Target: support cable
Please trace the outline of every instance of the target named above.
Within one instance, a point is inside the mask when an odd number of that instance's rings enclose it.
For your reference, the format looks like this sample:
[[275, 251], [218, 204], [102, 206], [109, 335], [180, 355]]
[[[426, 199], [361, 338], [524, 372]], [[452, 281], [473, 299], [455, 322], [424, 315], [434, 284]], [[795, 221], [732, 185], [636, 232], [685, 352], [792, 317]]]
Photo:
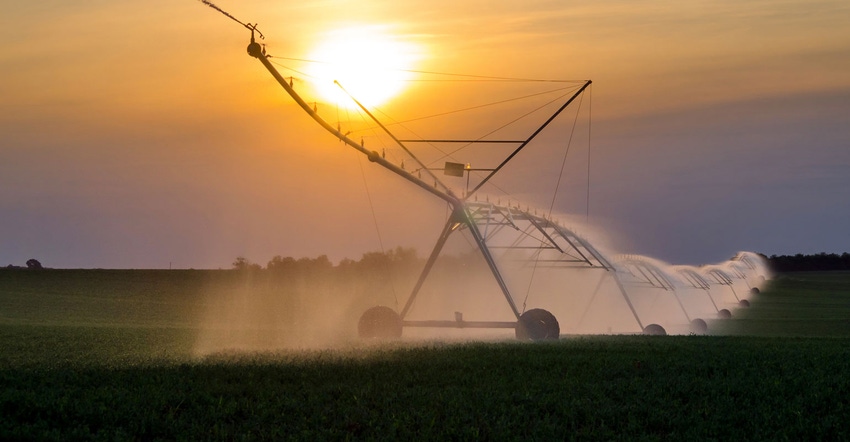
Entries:
[[[551, 93], [572, 89], [572, 86], [568, 87], [564, 87], [537, 93], [517, 97], [483, 104], [465, 108], [457, 109], [440, 113], [413, 118], [393, 123], [388, 124], [388, 126], [395, 124], [400, 124], [423, 120], [433, 118], [474, 110], [521, 100]], [[561, 98], [567, 94], [557, 97]]]
[[592, 93], [593, 89], [592, 84], [589, 91], [588, 130], [588, 144], [587, 167], [586, 204], [586, 221], [589, 222], [590, 203], [591, 173], [591, 157], [592, 113]]
[[[357, 157], [364, 186], [369, 204], [372, 217], [382, 255], [389, 258], [386, 253], [373, 202], [367, 181], [365, 171], [362, 162], [362, 158], [358, 155]], [[398, 296], [395, 288], [394, 279], [391, 271], [389, 267], [389, 260], [385, 260], [385, 268], [388, 278], [390, 281], [391, 288], [394, 298], [396, 311], [399, 307]]]
[[[579, 99], [578, 109], [576, 112], [567, 143], [564, 155], [563, 154], [562, 164], [554, 190], [548, 211], [547, 218], [551, 219], [551, 215], [553, 210], [563, 175], [568, 155], [571, 148], [571, 143], [574, 133], [584, 96], [583, 93]], [[536, 253], [534, 263], [523, 303], [523, 313], [525, 312], [527, 301], [531, 293], [531, 289], [538, 265], [543, 243], [541, 242]]]
[[[480, 141], [489, 136], [504, 129], [509, 126], [525, 118], [558, 101], [569, 94], [569, 93], [557, 97], [527, 112], [512, 120], [507, 122], [477, 138], [476, 141]], [[432, 165], [441, 161], [446, 158], [459, 152], [473, 144], [469, 143], [458, 148], [450, 152], [443, 157], [437, 159], [428, 164]], [[521, 145], [523, 146], [527, 144], [527, 140], [522, 140]]]
[[451, 196], [454, 196], [450, 188], [440, 181], [438, 177], [428, 169], [422, 161], [417, 157], [391, 132], [359, 101], [348, 92], [339, 82], [335, 80], [334, 83], [361, 109], [400, 147], [429, 175], [435, 181], [435, 188], [437, 183]]
[[[314, 76], [302, 71], [293, 68], [287, 65], [271, 60], [270, 61], [270, 63], [274, 64], [282, 68], [296, 73], [304, 77], [313, 79], [318, 80], [318, 77]], [[275, 57], [269, 56], [267, 58], [272, 59]]]
[[[554, 83], [570, 83], [579, 84], [584, 82], [580, 80], [537, 79], [529, 78], [490, 76], [467, 74], [449, 73], [433, 71], [402, 69], [384, 69], [388, 71], [413, 73], [442, 76], [465, 78], [474, 79], [469, 81], [484, 80], [496, 81], [517, 82], [531, 82]], [[275, 57], [284, 60], [296, 61], [308, 63], [327, 64], [340, 64], [332, 61], [290, 57]], [[203, 2], [209, 4], [206, 0], [200, 0]], [[458, 81], [456, 80], [443, 80], [446, 81]], [[215, 9], [221, 10], [213, 5]]]
[[[375, 229], [379, 244], [380, 250], [383, 256], [388, 257], [382, 236], [373, 201], [363, 165], [362, 158], [358, 155], [358, 163], [363, 181], [364, 187], [369, 205]], [[398, 293], [396, 289], [395, 282], [389, 260], [386, 260], [384, 264], [385, 270], [394, 298], [396, 311], [399, 307]], [[350, 112], [346, 109], [346, 121], [348, 125], [352, 124], [352, 120]], [[367, 121], [363, 113], [358, 111], [357, 114], [363, 122]], [[339, 122], [339, 108], [337, 105], [337, 119]]]
[[[464, 142], [462, 146], [451, 151], [447, 152], [428, 141], [415, 141], [426, 143], [432, 148], [438, 151], [441, 155], [438, 159], [428, 163], [429, 167], [445, 159], [454, 160], [454, 155], [464, 150], [475, 143], [485, 142], [484, 138], [504, 129], [509, 126], [550, 105], [576, 91], [572, 85], [549, 90], [484, 104], [406, 120], [396, 121], [380, 109], [375, 109], [390, 121], [385, 125], [372, 117], [373, 121], [386, 131], [386, 126], [398, 125], [414, 135], [420, 137], [404, 125], [405, 123], [463, 112], [507, 103], [563, 91], [570, 90], [570, 92], [560, 95], [549, 101], [475, 139]], [[519, 81], [530, 81], [568, 83], [576, 83], [576, 81], [566, 80], [545, 80], [499, 77], [482, 77], [486, 78], [501, 78]], [[271, 63], [309, 78], [318, 79], [316, 77], [277, 62], [270, 60]], [[319, 63], [326, 63], [320, 61], [287, 57], [273, 57], [269, 55], [267, 58], [271, 58]], [[365, 127], [367, 128], [350, 130], [347, 134], [353, 134], [366, 131], [374, 132], [375, 127]], [[402, 144], [402, 148], [410, 154], [415, 161], [419, 162], [402, 143], [414, 140], [399, 140]], [[497, 141], [499, 142], [521, 144], [529, 140]], [[491, 183], [497, 190], [509, 197], [510, 193]], [[444, 74], [433, 72], [424, 72], [426, 73], [457, 76], [465, 76], [462, 74]], [[336, 82], [343, 91], [359, 105], [356, 100]], [[468, 192], [467, 196], [471, 196], [473, 192]]]
[[573, 102], [575, 98], [582, 94], [584, 90], [592, 83], [589, 79], [582, 87], [571, 96], [564, 104], [527, 138], [525, 142], [519, 146], [506, 158], [488, 175], [467, 195], [467, 198], [476, 192], [485, 184], [509, 162], [522, 150], [541, 132], [565, 109]]

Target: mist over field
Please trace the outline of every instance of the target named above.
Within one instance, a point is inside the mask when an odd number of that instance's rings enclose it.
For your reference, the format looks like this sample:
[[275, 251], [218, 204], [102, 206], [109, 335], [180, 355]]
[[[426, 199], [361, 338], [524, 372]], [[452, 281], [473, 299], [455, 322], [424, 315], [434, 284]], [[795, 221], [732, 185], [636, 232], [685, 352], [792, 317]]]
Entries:
[[[275, 257], [264, 267], [241, 258], [235, 262], [241, 285], [227, 290], [212, 286], [206, 288], [195, 351], [199, 354], [238, 351], [265, 351], [286, 348], [330, 348], [356, 345], [360, 316], [369, 308], [382, 305], [401, 313], [426, 261], [412, 249], [397, 248], [389, 251], [364, 254], [360, 260], [344, 260], [335, 265], [325, 256], [298, 259]], [[693, 321], [702, 321], [702, 326], [740, 308], [772, 276], [762, 257], [751, 253], [740, 253], [732, 260], [705, 267], [673, 266], [645, 257], [631, 255], [611, 256], [615, 268], [589, 267], [552, 267], [544, 261], [537, 263], [529, 251], [515, 249], [497, 252], [497, 260], [513, 301], [521, 313], [533, 309], [545, 309], [556, 317], [563, 335], [594, 334], [639, 334], [652, 323], [672, 334], [706, 333], [706, 328], [694, 329]], [[513, 322], [517, 320], [482, 256], [463, 233], [452, 236], [403, 317], [404, 321]], [[404, 341], [431, 340], [514, 340], [514, 329], [433, 328], [405, 326], [402, 334]]]

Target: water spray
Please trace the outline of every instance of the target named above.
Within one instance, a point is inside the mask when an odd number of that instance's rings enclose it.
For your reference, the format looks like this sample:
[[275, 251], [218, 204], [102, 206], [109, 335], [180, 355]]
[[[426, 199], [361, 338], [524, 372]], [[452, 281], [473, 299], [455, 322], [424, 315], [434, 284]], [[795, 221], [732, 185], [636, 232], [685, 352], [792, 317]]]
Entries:
[[[734, 270], [715, 268], [701, 274], [689, 269], [673, 276], [648, 260], [631, 258], [613, 262], [587, 240], [554, 219], [550, 211], [538, 215], [536, 209], [522, 209], [517, 205], [492, 203], [489, 196], [480, 202], [477, 193], [541, 133], [591, 85], [591, 80], [585, 81], [541, 124], [522, 139], [485, 141], [480, 138], [462, 139], [400, 139], [367, 108], [336, 82], [357, 105], [416, 165], [410, 172], [386, 159], [386, 155], [366, 148], [362, 140], [349, 139], [350, 132], [343, 132], [339, 124], [332, 125], [320, 115], [315, 104], [311, 105], [293, 88], [292, 81], [284, 78], [270, 61], [264, 46], [257, 42], [255, 36], [264, 39], [256, 24], [242, 22], [207, 0], [199, 0], [252, 32], [247, 53], [258, 61], [308, 116], [338, 140], [396, 176], [449, 205], [449, 214], [416, 282], [400, 312], [384, 305], [367, 309], [359, 319], [358, 332], [363, 338], [399, 338], [405, 328], [512, 329], [519, 340], [538, 340], [557, 339], [562, 331], [558, 319], [547, 309], [536, 307], [526, 310], [526, 305], [534, 280], [533, 271], [522, 308], [518, 307], [519, 292], [508, 284], [504, 274], [510, 270], [504, 258], [522, 256], [517, 268], [525, 272], [531, 264], [535, 270], [540, 263], [555, 273], [576, 269], [600, 272], [600, 277], [578, 322], [582, 324], [605, 283], [613, 280], [615, 293], [625, 304], [634, 322], [643, 334], [666, 335], [664, 327], [657, 323], [643, 324], [652, 311], [639, 314], [636, 302], [641, 301], [629, 293], [640, 286], [670, 293], [678, 306], [680, 321], [690, 325], [692, 331], [706, 332], [706, 322], [687, 309], [677, 286], [688, 285], [707, 294], [716, 313], [721, 316], [729, 310], [719, 308], [711, 296], [711, 285], [728, 286], [742, 307], [745, 300], [739, 299], [729, 272], [740, 272], [743, 279], [759, 270], [752, 255], [740, 255], [739, 264]], [[413, 320], [409, 317], [415, 302], [450, 237], [458, 234], [466, 235], [474, 245], [487, 267], [513, 317], [511, 321], [468, 321], [457, 311], [452, 319]], [[416, 143], [514, 143], [514, 149], [493, 168], [473, 168], [467, 163], [446, 163], [444, 175], [466, 177], [467, 189], [458, 195], [429, 168], [405, 144]], [[470, 189], [470, 173], [485, 170], [488, 174]], [[562, 298], [579, 295], [566, 293], [568, 287], [560, 287], [556, 296]]]

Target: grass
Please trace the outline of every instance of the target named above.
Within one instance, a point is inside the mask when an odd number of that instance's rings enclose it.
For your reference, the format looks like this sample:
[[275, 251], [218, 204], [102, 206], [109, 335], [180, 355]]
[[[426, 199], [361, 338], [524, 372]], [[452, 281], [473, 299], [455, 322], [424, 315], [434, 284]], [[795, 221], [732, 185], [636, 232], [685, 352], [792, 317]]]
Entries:
[[735, 335], [766, 336], [817, 336], [850, 337], [850, 272], [835, 271], [833, 272], [805, 272], [781, 274], [771, 282], [767, 291], [755, 297], [750, 309], [738, 309], [731, 320], [716, 321], [712, 324], [717, 333]]
[[[607, 336], [570, 338], [546, 344], [494, 343], [391, 345], [380, 346], [358, 343], [338, 350], [193, 356], [194, 327], [188, 321], [206, 286], [240, 284], [227, 272], [188, 273], [109, 271], [71, 271], [50, 281], [24, 281], [0, 274], [0, 439], [68, 440], [281, 439], [487, 439], [510, 440], [600, 439], [745, 439], [754, 440], [845, 439], [850, 437], [850, 331], [844, 318], [850, 318], [850, 273], [783, 274], [745, 312], [741, 311], [719, 331], [745, 336]], [[780, 336], [771, 336], [775, 321], [794, 324], [778, 328]], [[34, 296], [42, 307], [30, 309], [26, 301]]]

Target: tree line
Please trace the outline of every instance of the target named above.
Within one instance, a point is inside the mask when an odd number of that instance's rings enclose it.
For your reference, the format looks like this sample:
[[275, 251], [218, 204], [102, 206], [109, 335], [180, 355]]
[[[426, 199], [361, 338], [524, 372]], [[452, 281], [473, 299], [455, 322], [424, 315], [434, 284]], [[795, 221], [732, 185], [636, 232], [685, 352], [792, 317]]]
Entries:
[[[237, 257], [232, 264], [233, 269], [244, 271], [256, 271], [267, 270], [271, 273], [296, 275], [326, 276], [335, 269], [342, 273], [357, 273], [361, 272], [372, 273], [378, 271], [385, 272], [390, 269], [402, 268], [409, 271], [422, 263], [422, 259], [418, 257], [415, 249], [410, 248], [397, 247], [386, 252], [369, 252], [364, 254], [360, 260], [344, 259], [335, 267], [325, 254], [315, 258], [297, 258], [276, 256], [269, 261], [265, 267], [244, 257]], [[771, 269], [776, 272], [819, 271], [850, 270], [850, 253], [845, 252], [839, 255], [835, 253], [821, 253], [809, 255], [800, 254], [790, 255], [760, 255], [766, 259]], [[6, 266], [5, 269], [22, 269], [39, 270], [44, 268], [38, 260], [31, 259], [26, 262], [26, 267], [11, 265]]]
[[43, 265], [38, 260], [34, 259], [30, 259], [26, 261], [26, 267], [10, 264], [5, 267], [5, 269], [15, 270], [19, 269], [40, 270], [44, 269]]
[[370, 252], [363, 254], [360, 260], [355, 260], [347, 258], [341, 260], [335, 267], [326, 255], [322, 255], [315, 258], [299, 258], [275, 256], [264, 267], [241, 256], [236, 258], [232, 264], [233, 269], [243, 271], [258, 271], [265, 270], [271, 273], [284, 274], [310, 274], [314, 276], [325, 274], [335, 269], [342, 273], [363, 271], [364, 272], [385, 271], [390, 268], [407, 267], [413, 266], [421, 262], [414, 248], [397, 247], [385, 252]]
[[810, 255], [797, 254], [793, 255], [773, 255], [767, 258], [770, 268], [776, 272], [821, 271], [850, 270], [850, 253], [845, 252], [841, 254], [831, 253], [821, 253]]
[[[379, 252], [371, 252], [364, 254], [360, 260], [344, 259], [335, 267], [325, 255], [314, 258], [296, 258], [276, 256], [268, 262], [265, 269], [274, 273], [305, 274], [326, 274], [336, 269], [341, 273], [363, 273], [385, 272], [389, 269], [401, 267], [408, 271], [422, 265], [422, 260], [417, 255], [415, 249], [398, 247], [385, 253]], [[829, 253], [782, 255], [760, 255], [766, 259], [771, 269], [776, 272], [823, 271], [850, 270], [850, 253], [845, 252], [841, 254]], [[238, 257], [233, 263], [233, 268], [239, 270], [263, 270], [262, 266], [248, 260], [243, 257]]]

